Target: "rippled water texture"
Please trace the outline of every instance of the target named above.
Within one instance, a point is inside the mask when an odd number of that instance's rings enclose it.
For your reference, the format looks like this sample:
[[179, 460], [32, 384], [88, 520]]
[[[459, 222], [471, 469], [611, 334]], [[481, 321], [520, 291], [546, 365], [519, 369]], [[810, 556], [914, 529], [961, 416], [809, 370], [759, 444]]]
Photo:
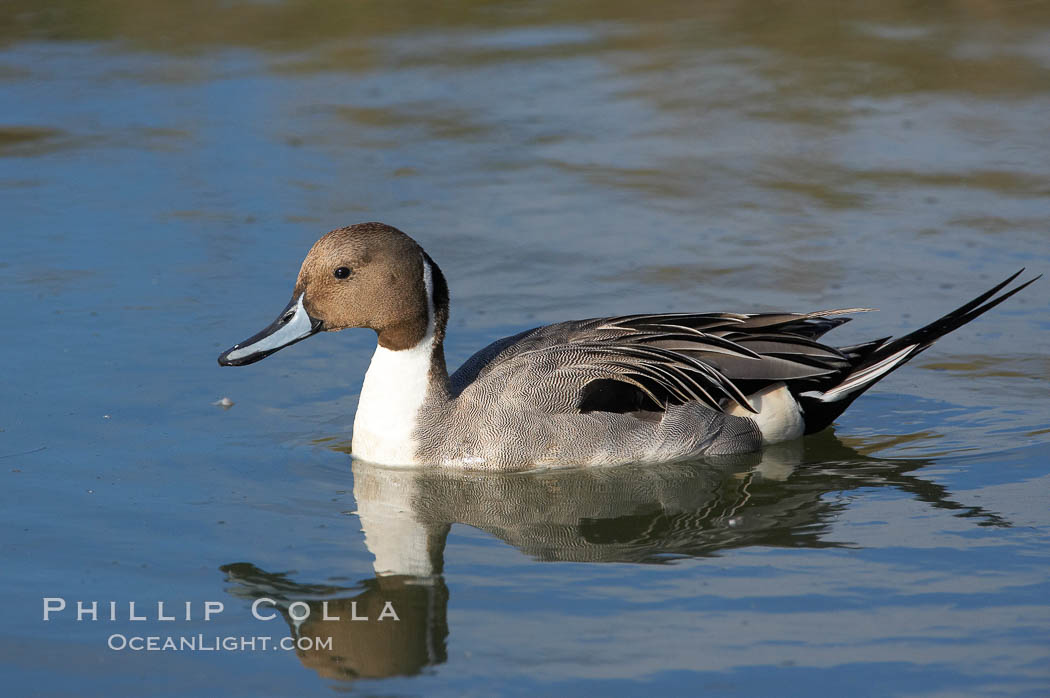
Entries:
[[[454, 296], [447, 354], [454, 365], [491, 339], [543, 322], [623, 312], [881, 307], [831, 334], [842, 345], [914, 329], [1027, 265], [1030, 274], [1050, 271], [1050, 3], [968, 0], [933, 3], [749, 2], [400, 3], [11, 0], [0, 5], [0, 533], [6, 622], [0, 636], [3, 695], [305, 695], [349, 691], [376, 695], [605, 694], [1034, 695], [1050, 694], [1050, 325], [1046, 279], [941, 342], [858, 401], [830, 431], [758, 456], [686, 465], [496, 476], [381, 470], [348, 458], [349, 427], [374, 339], [366, 330], [320, 336], [245, 369], [219, 369], [216, 354], [269, 322], [286, 303], [302, 255], [324, 230], [379, 219], [415, 235], [447, 273]], [[296, 651], [156, 652], [106, 649], [109, 636], [331, 636], [333, 646]], [[118, 620], [75, 621], [75, 600], [119, 601]], [[71, 608], [43, 622], [43, 597], [65, 597]], [[180, 621], [157, 621], [156, 601], [179, 608]], [[259, 622], [249, 609], [259, 598], [275, 617]], [[129, 621], [128, 601], [148, 610], [150, 621]], [[204, 602], [223, 602], [225, 611], [205, 623]], [[401, 620], [377, 621], [387, 601]]]

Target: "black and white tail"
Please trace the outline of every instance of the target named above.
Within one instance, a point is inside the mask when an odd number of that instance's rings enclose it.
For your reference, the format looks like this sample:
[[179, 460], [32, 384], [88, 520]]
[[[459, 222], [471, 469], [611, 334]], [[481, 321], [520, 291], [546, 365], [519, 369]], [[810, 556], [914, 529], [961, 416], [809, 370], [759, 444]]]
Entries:
[[969, 322], [1017, 293], [1041, 277], [1040, 275], [1001, 295], [995, 295], [1019, 276], [1024, 268], [1001, 283], [964, 305], [916, 331], [897, 339], [886, 338], [839, 349], [850, 359], [850, 367], [834, 377], [836, 382], [826, 388], [801, 392], [797, 397], [804, 418], [806, 435], [825, 428], [865, 391], [880, 380], [932, 345], [936, 340]]

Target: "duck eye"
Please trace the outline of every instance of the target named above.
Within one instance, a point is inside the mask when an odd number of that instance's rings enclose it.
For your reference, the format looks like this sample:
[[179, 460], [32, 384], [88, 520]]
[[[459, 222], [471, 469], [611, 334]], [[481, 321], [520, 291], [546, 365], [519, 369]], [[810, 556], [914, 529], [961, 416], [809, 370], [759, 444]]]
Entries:
[[336, 279], [347, 279], [351, 274], [351, 270], [347, 267], [343, 266], [335, 269], [333, 273]]

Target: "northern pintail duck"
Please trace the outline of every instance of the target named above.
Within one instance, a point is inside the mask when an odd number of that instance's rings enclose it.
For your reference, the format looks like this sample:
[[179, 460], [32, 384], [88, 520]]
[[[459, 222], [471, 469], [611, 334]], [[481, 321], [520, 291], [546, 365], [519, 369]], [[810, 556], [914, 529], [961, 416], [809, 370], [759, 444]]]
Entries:
[[365, 223], [331, 231], [314, 245], [303, 262], [290, 303], [270, 326], [220, 355], [220, 365], [247, 365], [323, 330], [370, 328], [378, 334], [377, 347], [365, 376], [353, 428], [352, 451], [355, 457], [385, 465], [434, 465], [505, 471], [562, 465], [594, 466], [633, 462], [655, 462], [748, 452], [824, 429], [864, 391], [948, 333], [994, 307], [1040, 277], [1001, 293], [1021, 272], [927, 326], [900, 338], [885, 338], [845, 347], [833, 347], [817, 341], [859, 308], [797, 313], [670, 313], [618, 316], [564, 322], [532, 329], [496, 341], [473, 355], [450, 378], [442, 349], [449, 312], [449, 290], [440, 268], [413, 239], [387, 224]]

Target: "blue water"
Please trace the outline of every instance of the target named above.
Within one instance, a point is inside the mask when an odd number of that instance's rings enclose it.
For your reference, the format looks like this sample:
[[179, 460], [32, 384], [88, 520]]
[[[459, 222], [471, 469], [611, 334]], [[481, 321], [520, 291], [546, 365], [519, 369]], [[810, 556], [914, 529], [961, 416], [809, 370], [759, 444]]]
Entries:
[[[217, 353], [266, 325], [286, 303], [303, 254], [323, 231], [357, 221], [383, 220], [415, 236], [447, 273], [453, 296], [447, 355], [454, 366], [490, 340], [544, 322], [622, 312], [880, 307], [828, 336], [844, 344], [917, 328], [1026, 265], [1032, 274], [1050, 271], [1050, 17], [1044, 4], [846, 7], [820, 2], [755, 11], [748, 3], [557, 5], [357, 6], [288, 0], [266, 4], [10, 2], [0, 9], [0, 407], [0, 591], [11, 606], [0, 642], [6, 695], [306, 695], [348, 691], [382, 695], [670, 694], [1045, 695], [1050, 691], [1050, 394], [1050, 326], [1045, 279], [951, 336], [865, 395], [829, 431], [760, 455], [686, 465], [496, 476], [393, 471], [353, 462], [348, 453], [353, 411], [375, 337], [365, 330], [321, 335], [244, 369], [219, 369]], [[294, 636], [332, 636], [328, 651], [112, 651], [110, 636]], [[75, 601], [118, 601], [119, 620], [75, 620]], [[370, 620], [320, 623], [317, 607], [326, 600], [346, 618], [354, 600]], [[191, 601], [192, 620], [157, 621], [156, 602], [180, 609]], [[279, 616], [263, 622], [250, 613], [255, 598], [274, 598]], [[302, 600], [313, 612], [297, 632], [288, 607]], [[69, 608], [43, 621], [44, 597], [63, 597]], [[385, 600], [401, 611], [399, 622], [376, 619]], [[201, 617], [207, 601], [225, 604], [210, 622]], [[130, 601], [150, 619], [127, 620]]]

